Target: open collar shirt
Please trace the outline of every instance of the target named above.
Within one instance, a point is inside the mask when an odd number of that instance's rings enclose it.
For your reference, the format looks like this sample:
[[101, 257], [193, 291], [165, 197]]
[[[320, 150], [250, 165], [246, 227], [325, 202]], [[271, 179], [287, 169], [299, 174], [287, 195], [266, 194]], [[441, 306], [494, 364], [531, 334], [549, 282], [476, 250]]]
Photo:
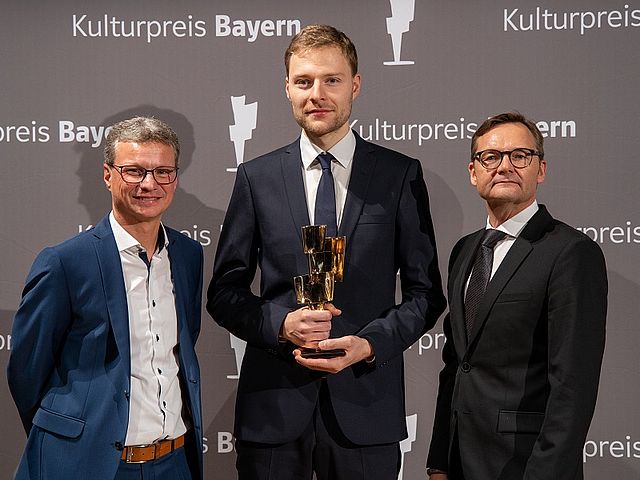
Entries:
[[109, 218], [119, 252], [127, 298], [131, 367], [130, 378], [129, 421], [125, 445], [149, 444], [162, 439], [178, 437], [186, 432], [187, 428], [182, 417], [182, 396], [179, 378], [178, 346], [178, 326], [166, 231], [161, 224], [156, 250], [151, 258], [147, 259], [147, 253], [138, 241], [120, 226], [111, 211]]

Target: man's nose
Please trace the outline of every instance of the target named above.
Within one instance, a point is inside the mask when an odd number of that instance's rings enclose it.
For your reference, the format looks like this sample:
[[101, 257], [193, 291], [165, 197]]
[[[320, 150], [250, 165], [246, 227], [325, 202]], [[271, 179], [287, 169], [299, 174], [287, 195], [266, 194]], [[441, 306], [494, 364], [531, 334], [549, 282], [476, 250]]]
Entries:
[[144, 176], [140, 182], [141, 187], [150, 188], [150, 189], [155, 188], [155, 187], [157, 183], [153, 174], [153, 171], [149, 170], [147, 170]]
[[502, 152], [501, 155], [501, 160], [498, 166], [497, 170], [500, 171], [511, 171], [513, 168], [513, 166], [510, 159], [510, 152]]
[[324, 99], [324, 89], [322, 83], [323, 82], [317, 81], [315, 82], [314, 82], [310, 90], [311, 98], [314, 99]]

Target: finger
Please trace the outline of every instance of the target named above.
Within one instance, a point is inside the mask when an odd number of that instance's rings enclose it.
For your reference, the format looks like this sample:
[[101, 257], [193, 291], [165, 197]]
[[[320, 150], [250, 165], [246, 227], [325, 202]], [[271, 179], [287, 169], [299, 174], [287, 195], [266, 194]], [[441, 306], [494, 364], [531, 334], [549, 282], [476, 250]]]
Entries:
[[303, 320], [321, 322], [330, 322], [333, 316], [330, 311], [326, 310], [307, 310], [303, 312], [301, 317]]
[[313, 343], [314, 348], [318, 348], [318, 343], [328, 339], [330, 334], [329, 332], [312, 332], [314, 333], [309, 333], [300, 337], [306, 342], [304, 343]]
[[342, 314], [342, 311], [329, 302], [328, 302], [324, 304], [324, 306], [325, 310], [330, 312], [333, 316], [338, 316]]
[[332, 338], [322, 339], [318, 345], [320, 349], [326, 350], [342, 348], [340, 349], [347, 349], [352, 345], [348, 337], [340, 337], [338, 338]]
[[318, 338], [318, 340], [323, 340], [327, 338], [330, 333], [331, 329], [331, 324], [329, 323], [327, 324], [318, 322], [308, 325], [301, 325], [299, 329], [300, 334], [305, 337], [310, 336], [320, 336], [323, 338]]

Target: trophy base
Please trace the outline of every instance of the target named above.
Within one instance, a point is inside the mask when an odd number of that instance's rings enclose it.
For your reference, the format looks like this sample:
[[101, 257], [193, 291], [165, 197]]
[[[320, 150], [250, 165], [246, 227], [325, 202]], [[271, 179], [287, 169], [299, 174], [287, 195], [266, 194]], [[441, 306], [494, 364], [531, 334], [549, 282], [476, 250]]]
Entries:
[[333, 358], [343, 356], [347, 353], [344, 349], [319, 350], [308, 348], [301, 348], [301, 356], [304, 358]]

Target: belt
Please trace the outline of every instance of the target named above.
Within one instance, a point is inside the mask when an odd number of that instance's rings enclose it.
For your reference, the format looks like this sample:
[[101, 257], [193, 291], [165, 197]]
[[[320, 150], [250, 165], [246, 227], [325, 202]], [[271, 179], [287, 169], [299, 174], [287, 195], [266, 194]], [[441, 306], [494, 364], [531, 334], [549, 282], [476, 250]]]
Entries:
[[144, 463], [158, 459], [171, 452], [183, 446], [185, 442], [185, 434], [175, 439], [167, 440], [162, 440], [152, 444], [147, 445], [129, 446], [124, 447], [121, 457], [121, 459], [127, 463]]

